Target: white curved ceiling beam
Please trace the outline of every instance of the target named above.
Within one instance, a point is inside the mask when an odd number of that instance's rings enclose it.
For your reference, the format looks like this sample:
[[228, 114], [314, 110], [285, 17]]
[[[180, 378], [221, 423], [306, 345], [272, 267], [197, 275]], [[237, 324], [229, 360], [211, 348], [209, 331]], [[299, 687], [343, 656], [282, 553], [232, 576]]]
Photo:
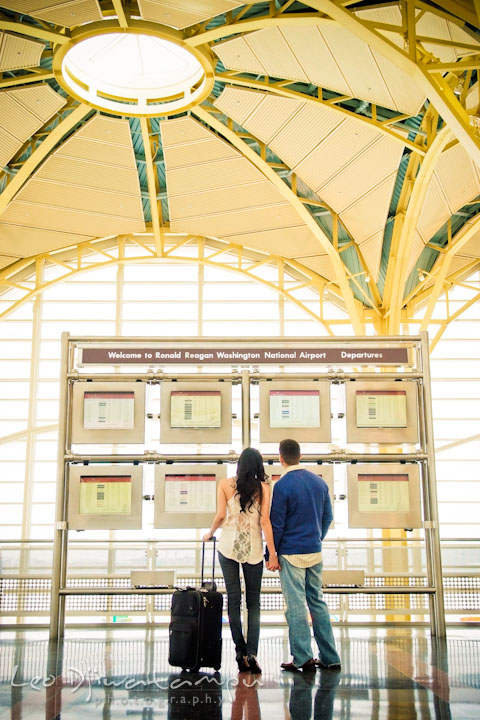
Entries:
[[94, 111], [91, 107], [82, 104], [77, 107], [47, 135], [43, 141], [24, 163], [18, 171], [12, 178], [0, 195], [0, 215], [4, 212], [11, 201], [39, 166], [74, 127]]
[[349, 284], [345, 267], [337, 251], [301, 201], [290, 188], [268, 164], [249, 145], [239, 138], [235, 132], [231, 130], [204, 108], [197, 106], [192, 109], [192, 113], [214, 130], [224, 137], [274, 185], [292, 206], [302, 221], [310, 230], [318, 242], [323, 251], [327, 253], [334, 269], [336, 280], [341, 289], [345, 305], [356, 334], [363, 335], [364, 327], [360, 315], [357, 301], [355, 299]]
[[415, 232], [428, 188], [439, 157], [443, 151], [450, 137], [450, 129], [446, 127], [440, 131], [428, 150], [424, 158], [419, 171], [415, 178], [413, 188], [403, 220], [397, 246], [389, 262], [388, 273], [388, 286], [391, 290], [386, 304], [390, 311], [388, 322], [388, 333], [394, 335], [399, 333], [405, 286], [413, 243], [415, 236]]
[[476, 137], [470, 124], [468, 115], [455, 96], [445, 79], [438, 73], [429, 73], [421, 63], [415, 62], [401, 49], [342, 6], [332, 0], [309, 0], [309, 4], [320, 12], [326, 13], [340, 24], [399, 67], [412, 77], [424, 91], [427, 96], [476, 163], [480, 166], [480, 139]]

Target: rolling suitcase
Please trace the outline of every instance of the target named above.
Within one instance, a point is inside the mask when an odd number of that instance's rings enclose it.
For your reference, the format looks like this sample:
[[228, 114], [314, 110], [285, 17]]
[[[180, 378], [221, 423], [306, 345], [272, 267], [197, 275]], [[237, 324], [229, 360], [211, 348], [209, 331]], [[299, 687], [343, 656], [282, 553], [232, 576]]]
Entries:
[[223, 595], [217, 591], [214, 579], [216, 542], [213, 537], [213, 549], [212, 582], [207, 584], [204, 579], [205, 541], [202, 548], [201, 589], [189, 588], [176, 590], [172, 595], [171, 618], [169, 629], [169, 655], [168, 660], [171, 665], [180, 667], [184, 670], [196, 672], [202, 667], [211, 667], [219, 671], [221, 664], [222, 638], [221, 639], [222, 625]]

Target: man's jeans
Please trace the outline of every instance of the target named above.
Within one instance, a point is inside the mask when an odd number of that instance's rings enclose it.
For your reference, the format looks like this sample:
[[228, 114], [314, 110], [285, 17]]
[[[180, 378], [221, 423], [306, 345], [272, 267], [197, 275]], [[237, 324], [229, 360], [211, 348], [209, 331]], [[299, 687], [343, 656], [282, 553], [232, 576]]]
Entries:
[[245, 582], [246, 603], [248, 614], [247, 632], [246, 641], [242, 632], [241, 615], [241, 606], [240, 563], [217, 552], [224, 577], [228, 601], [228, 615], [232, 636], [237, 653], [244, 655], [256, 655], [258, 650], [260, 627], [260, 594], [263, 571], [263, 561], [257, 564], [241, 563]]
[[341, 663], [335, 645], [328, 607], [323, 600], [322, 583], [322, 577], [323, 561], [309, 568], [299, 568], [291, 565], [283, 555], [278, 558], [281, 564], [280, 577], [282, 590], [286, 604], [285, 615], [288, 623], [290, 647], [294, 665], [300, 667], [312, 657], [311, 636], [305, 602], [311, 615], [314, 635], [318, 648], [320, 661], [327, 666]]

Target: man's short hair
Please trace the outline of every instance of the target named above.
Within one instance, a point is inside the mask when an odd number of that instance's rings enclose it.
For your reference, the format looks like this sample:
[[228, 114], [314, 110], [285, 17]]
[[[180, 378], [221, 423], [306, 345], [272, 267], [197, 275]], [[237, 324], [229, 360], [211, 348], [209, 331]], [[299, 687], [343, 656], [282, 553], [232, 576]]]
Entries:
[[290, 439], [285, 439], [280, 442], [279, 447], [279, 453], [282, 457], [285, 462], [289, 465], [297, 464], [300, 459], [301, 453], [300, 445], [296, 440]]

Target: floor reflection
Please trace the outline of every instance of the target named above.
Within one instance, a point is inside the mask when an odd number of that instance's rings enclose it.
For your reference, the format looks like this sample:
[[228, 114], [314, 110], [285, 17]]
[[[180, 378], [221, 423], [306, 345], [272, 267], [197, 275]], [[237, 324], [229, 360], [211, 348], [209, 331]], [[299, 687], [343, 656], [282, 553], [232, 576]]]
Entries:
[[221, 673], [184, 673], [168, 666], [168, 638], [165, 630], [73, 631], [62, 644], [49, 646], [44, 634], [4, 632], [0, 644], [0, 718], [56, 720], [139, 718], [182, 720], [255, 720], [259, 719], [324, 720], [374, 718], [378, 720], [448, 720], [480, 718], [480, 631], [473, 629], [454, 632], [444, 642], [432, 639], [426, 631], [413, 630], [389, 631], [358, 629], [336, 632], [342, 660], [342, 672], [320, 671], [310, 674], [281, 672], [280, 663], [288, 658], [288, 643], [283, 629], [270, 629], [262, 634], [259, 657], [264, 673], [258, 676], [237, 672], [231, 640], [226, 633]]

